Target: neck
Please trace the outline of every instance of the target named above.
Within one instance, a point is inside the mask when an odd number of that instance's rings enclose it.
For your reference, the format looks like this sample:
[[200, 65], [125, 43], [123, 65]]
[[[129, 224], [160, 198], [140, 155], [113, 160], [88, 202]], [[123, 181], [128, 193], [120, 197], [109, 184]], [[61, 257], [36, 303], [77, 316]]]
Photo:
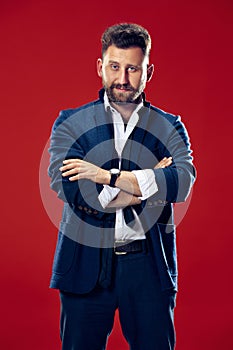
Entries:
[[122, 104], [118, 104], [113, 102], [114, 103], [111, 103], [114, 108], [119, 112], [124, 120], [124, 121], [128, 122], [136, 106], [136, 105], [131, 103], [123, 105]]

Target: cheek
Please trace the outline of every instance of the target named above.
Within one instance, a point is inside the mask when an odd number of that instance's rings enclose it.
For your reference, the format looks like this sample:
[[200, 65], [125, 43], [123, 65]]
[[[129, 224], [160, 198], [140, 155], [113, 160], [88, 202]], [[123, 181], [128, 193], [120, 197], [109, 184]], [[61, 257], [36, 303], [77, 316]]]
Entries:
[[114, 81], [115, 77], [114, 79], [114, 74], [112, 74], [109, 72], [103, 71], [102, 77], [106, 83], [110, 84]]
[[141, 74], [139, 75], [132, 75], [130, 81], [131, 85], [135, 87], [139, 87], [140, 85], [144, 84], [144, 80], [145, 80], [143, 76]]

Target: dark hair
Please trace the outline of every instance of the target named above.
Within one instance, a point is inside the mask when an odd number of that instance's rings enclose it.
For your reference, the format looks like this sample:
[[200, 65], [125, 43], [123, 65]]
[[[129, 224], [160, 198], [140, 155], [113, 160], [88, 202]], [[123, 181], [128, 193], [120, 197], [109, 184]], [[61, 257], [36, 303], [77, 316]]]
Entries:
[[101, 39], [102, 45], [102, 57], [110, 45], [114, 45], [118, 48], [125, 49], [131, 47], [140, 47], [142, 50], [144, 55], [149, 55], [151, 47], [151, 38], [147, 30], [141, 26], [137, 24], [129, 23], [120, 23], [107, 28], [103, 34]]

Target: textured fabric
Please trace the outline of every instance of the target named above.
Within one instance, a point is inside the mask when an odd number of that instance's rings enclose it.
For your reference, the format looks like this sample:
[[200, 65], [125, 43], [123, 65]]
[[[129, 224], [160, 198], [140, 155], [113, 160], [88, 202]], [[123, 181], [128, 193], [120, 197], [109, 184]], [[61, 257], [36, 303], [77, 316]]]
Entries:
[[[103, 98], [105, 90], [101, 90], [99, 99], [77, 108], [62, 111], [53, 126], [49, 151], [51, 156], [48, 172], [51, 179], [51, 187], [64, 203], [53, 267], [50, 287], [64, 290], [75, 293], [87, 293], [95, 288], [100, 273], [101, 253], [101, 248], [109, 247], [114, 238], [116, 214], [102, 207], [98, 199], [98, 195], [104, 187], [86, 180], [72, 182], [62, 177], [59, 169], [64, 159], [73, 158], [83, 159], [93, 163], [107, 170], [117, 166], [119, 160], [113, 141], [114, 131], [111, 115], [105, 111]], [[138, 113], [140, 117], [136, 126], [126, 143], [122, 153], [122, 169], [131, 171], [143, 169], [152, 169], [159, 189], [156, 193], [139, 205], [132, 207], [140, 218], [145, 234], [148, 238], [149, 247], [152, 257], [152, 267], [158, 270], [162, 289], [177, 288], [177, 264], [175, 230], [173, 219], [173, 203], [185, 201], [190, 192], [193, 183], [195, 179], [195, 169], [192, 163], [192, 157], [188, 135], [180, 117], [165, 112], [144, 100], [144, 105]], [[163, 169], [153, 169], [155, 163], [170, 155], [174, 159], [170, 167]]]
[[152, 268], [151, 259], [150, 255], [145, 251], [141, 253], [134, 253], [122, 256], [114, 256], [114, 267], [113, 280], [111, 286], [105, 289], [98, 286], [90, 293], [82, 295], [61, 292], [61, 303], [62, 307], [61, 316], [61, 328], [62, 350], [105, 350], [108, 337], [112, 329], [113, 325], [115, 310], [118, 308], [123, 333], [130, 346], [130, 350], [174, 350], [175, 336], [173, 321], [176, 294], [174, 290], [161, 291], [159, 276]]
[[101, 249], [101, 256], [100, 273], [98, 281], [98, 284], [104, 288], [106, 288], [110, 286], [112, 282], [112, 275], [113, 255], [113, 249], [111, 248], [105, 248]]

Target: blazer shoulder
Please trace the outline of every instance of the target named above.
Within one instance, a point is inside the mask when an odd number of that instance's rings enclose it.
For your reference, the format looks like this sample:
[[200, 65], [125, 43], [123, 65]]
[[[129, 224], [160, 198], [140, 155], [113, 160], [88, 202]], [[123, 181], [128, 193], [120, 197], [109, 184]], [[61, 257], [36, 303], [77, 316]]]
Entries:
[[53, 128], [54, 130], [60, 125], [65, 122], [69, 118], [76, 114], [81, 116], [82, 114], [82, 112], [86, 112], [88, 108], [91, 111], [94, 107], [96, 105], [100, 104], [101, 102], [99, 99], [97, 100], [91, 101], [83, 105], [78, 107], [65, 109], [60, 111], [56, 120], [55, 121]]
[[160, 119], [165, 119], [171, 123], [172, 124], [176, 124], [174, 123], [179, 122], [181, 121], [181, 117], [178, 115], [173, 114], [169, 112], [167, 112], [160, 108], [151, 105], [151, 110], [155, 113], [153, 113], [155, 117], [162, 118]]
[[189, 142], [189, 138], [187, 130], [185, 125], [180, 115], [176, 115], [165, 111], [157, 107], [151, 105], [151, 109], [152, 113], [150, 113], [151, 117], [150, 127], [157, 134], [155, 135], [160, 135], [160, 138], [162, 137], [161, 135], [168, 136], [168, 137], [180, 134], [179, 135], [188, 146]]

